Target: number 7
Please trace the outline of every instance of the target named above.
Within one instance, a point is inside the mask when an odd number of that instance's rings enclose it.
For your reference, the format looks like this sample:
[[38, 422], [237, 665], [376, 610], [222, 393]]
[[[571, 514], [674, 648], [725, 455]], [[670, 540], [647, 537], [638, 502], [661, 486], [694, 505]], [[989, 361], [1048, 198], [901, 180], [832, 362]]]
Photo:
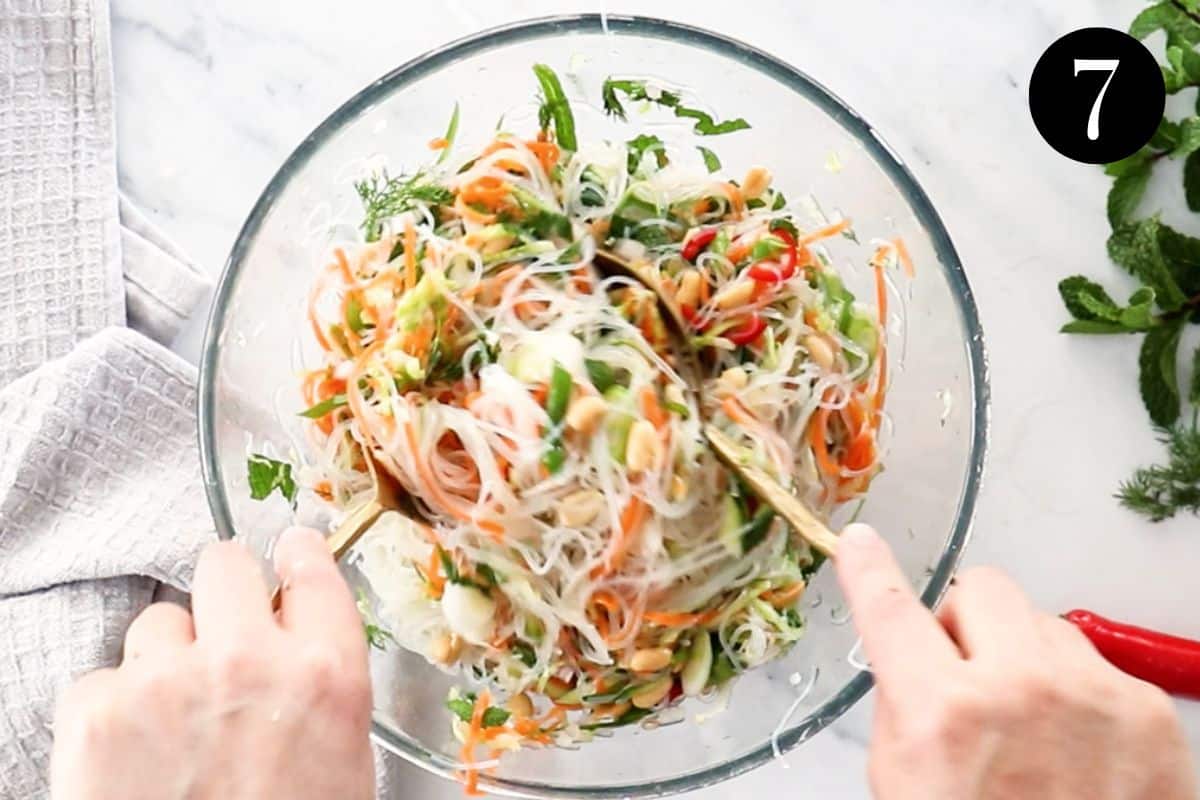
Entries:
[[1119, 65], [1119, 59], [1074, 59], [1074, 76], [1078, 76], [1081, 71], [1108, 71], [1108, 77], [1099, 92], [1092, 106], [1088, 119], [1086, 132], [1088, 140], [1096, 141], [1099, 137], [1099, 113], [1104, 96]]

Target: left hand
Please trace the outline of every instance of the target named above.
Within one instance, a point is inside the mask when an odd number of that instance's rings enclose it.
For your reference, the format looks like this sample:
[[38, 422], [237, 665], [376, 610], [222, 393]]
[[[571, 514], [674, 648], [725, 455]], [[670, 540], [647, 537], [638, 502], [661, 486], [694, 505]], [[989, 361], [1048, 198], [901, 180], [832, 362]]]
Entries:
[[351, 596], [319, 532], [293, 528], [282, 535], [276, 547], [276, 567], [287, 586], [278, 617], [271, 612], [268, 591], [256, 562], [238, 543], [224, 542], [208, 546], [199, 560], [193, 585], [193, 615], [173, 604], [155, 603], [136, 618], [127, 633], [121, 666], [86, 674], [59, 699], [51, 773], [52, 796], [65, 800], [327, 800], [369, 800], [374, 797], [373, 762], [368, 736], [372, 704], [362, 623]]

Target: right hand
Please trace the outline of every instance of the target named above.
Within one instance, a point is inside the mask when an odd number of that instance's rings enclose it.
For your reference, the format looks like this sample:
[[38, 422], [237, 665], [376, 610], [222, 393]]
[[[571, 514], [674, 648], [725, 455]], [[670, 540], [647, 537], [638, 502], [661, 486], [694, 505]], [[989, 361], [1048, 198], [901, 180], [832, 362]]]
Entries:
[[1036, 611], [1012, 579], [990, 568], [969, 570], [959, 577], [936, 616], [921, 605], [883, 540], [866, 525], [854, 524], [843, 532], [837, 554], [838, 574], [871, 666], [878, 692], [869, 763], [871, 788], [878, 800], [1042, 800], [1186, 800], [1196, 797], [1196, 782], [1185, 739], [1171, 700], [1159, 689], [1122, 673], [1104, 661], [1081, 633], [1064, 620]]

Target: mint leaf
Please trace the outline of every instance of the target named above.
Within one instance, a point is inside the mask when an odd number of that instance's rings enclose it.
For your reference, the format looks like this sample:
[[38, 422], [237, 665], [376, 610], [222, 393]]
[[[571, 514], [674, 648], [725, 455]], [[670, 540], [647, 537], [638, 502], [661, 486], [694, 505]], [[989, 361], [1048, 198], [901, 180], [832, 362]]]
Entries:
[[1174, 320], [1147, 332], [1139, 357], [1139, 384], [1144, 404], [1153, 422], [1162, 427], [1170, 427], [1180, 416], [1180, 395], [1176, 367], [1176, 358], [1183, 324], [1183, 320]]
[[1194, 297], [1200, 293], [1200, 239], [1180, 233], [1167, 225], [1159, 224], [1158, 239], [1162, 256], [1171, 274], [1186, 297]]
[[247, 463], [248, 482], [252, 499], [263, 500], [277, 490], [294, 506], [298, 488], [293, 477], [291, 464], [273, 459], [258, 453], [248, 456]]
[[1151, 164], [1146, 160], [1131, 166], [1116, 177], [1109, 192], [1107, 202], [1107, 211], [1110, 224], [1114, 228], [1120, 226], [1132, 216], [1144, 194], [1152, 171]]
[[347, 398], [345, 394], [336, 394], [323, 401], [299, 413], [299, 415], [310, 419], [319, 419], [334, 410], [347, 404]]
[[725, 134], [751, 127], [746, 120], [739, 118], [718, 122], [707, 112], [682, 105], [682, 99], [678, 93], [648, 86], [647, 81], [628, 79], [616, 79], [609, 77], [604, 82], [602, 88], [602, 99], [605, 112], [624, 120], [628, 117], [618, 94], [625, 94], [629, 100], [651, 102], [665, 108], [671, 108], [677, 118], [694, 120], [693, 133], [705, 136]]
[[[1179, 142], [1172, 151], [1172, 156], [1188, 155], [1200, 149], [1200, 117], [1193, 116], [1183, 120], [1180, 125], [1180, 133]], [[1195, 80], [1200, 83], [1200, 63], [1196, 63], [1196, 68], [1198, 72]]]
[[[1146, 146], [1142, 149], [1127, 157], [1118, 161], [1109, 163], [1104, 166], [1104, 174], [1115, 177], [1146, 163], [1156, 154]], [[1178, 143], [1178, 134], [1176, 130], [1175, 137], [1168, 146], [1164, 146], [1163, 149], [1171, 149]], [[1156, 140], [1152, 139], [1152, 146]]]
[[502, 708], [496, 707], [490, 707], [484, 711], [481, 722], [484, 728], [498, 727], [506, 723], [510, 717], [510, 712]]
[[1115, 319], [1117, 315], [1117, 308], [1115, 302], [1100, 285], [1081, 275], [1075, 275], [1062, 280], [1059, 284], [1059, 292], [1069, 313], [1078, 320]]
[[1120, 310], [1117, 321], [1126, 329], [1132, 331], [1139, 331], [1148, 330], [1159, 322], [1154, 314], [1155, 295], [1154, 290], [1148, 287], [1142, 287], [1131, 296], [1127, 307]]
[[1200, 150], [1188, 155], [1183, 168], [1183, 181], [1186, 201], [1189, 209], [1196, 212], [1200, 212]]
[[1171, 312], [1180, 308], [1188, 300], [1163, 258], [1159, 243], [1160, 224], [1156, 216], [1127, 225], [1114, 230], [1108, 241], [1108, 250], [1110, 258], [1155, 291], [1159, 307], [1164, 311]]
[[1163, 28], [1173, 21], [1177, 10], [1170, 0], [1164, 0], [1141, 11], [1130, 25], [1129, 34], [1135, 38], [1142, 39], [1154, 32]]
[[1063, 333], [1086, 334], [1119, 334], [1132, 332], [1120, 323], [1106, 320], [1074, 320], [1062, 326], [1059, 331]]
[[718, 156], [711, 150], [703, 146], [697, 146], [697, 150], [700, 152], [707, 170], [710, 174], [714, 173], [721, 169], [722, 165]]
[[1200, 347], [1197, 348], [1193, 355], [1191, 387], [1190, 386], [1189, 401], [1195, 405], [1200, 405]]
[[632, 175], [637, 172], [647, 151], [653, 151], [656, 161], [659, 168], [665, 167], [669, 162], [663, 141], [656, 135], [640, 134], [626, 143], [628, 152], [627, 157], [627, 172]]
[[446, 700], [446, 707], [457, 717], [462, 721], [466, 723], [470, 723], [473, 716], [475, 699], [474, 695], [467, 694], [461, 697]]
[[[1163, 117], [1149, 143], [1150, 147], [1160, 150], [1171, 150], [1179, 145], [1181, 134], [1180, 124]], [[1149, 153], [1144, 148], [1140, 153]], [[1135, 152], [1134, 156], [1139, 155]]]

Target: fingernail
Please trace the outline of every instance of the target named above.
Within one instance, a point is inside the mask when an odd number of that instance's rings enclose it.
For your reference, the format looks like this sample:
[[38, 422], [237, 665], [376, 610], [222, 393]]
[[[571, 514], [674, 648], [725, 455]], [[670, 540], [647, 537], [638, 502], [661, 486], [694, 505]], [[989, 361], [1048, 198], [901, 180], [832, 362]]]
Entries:
[[842, 543], [840, 547], [852, 547], [857, 548], [873, 546], [880, 540], [878, 533], [869, 525], [862, 523], [852, 523], [843, 529], [840, 538]]
[[293, 526], [284, 530], [275, 542], [273, 549], [273, 560], [278, 567], [280, 554], [296, 543], [305, 539], [316, 539], [323, 542], [323, 538], [319, 532], [310, 528], [299, 526]]

